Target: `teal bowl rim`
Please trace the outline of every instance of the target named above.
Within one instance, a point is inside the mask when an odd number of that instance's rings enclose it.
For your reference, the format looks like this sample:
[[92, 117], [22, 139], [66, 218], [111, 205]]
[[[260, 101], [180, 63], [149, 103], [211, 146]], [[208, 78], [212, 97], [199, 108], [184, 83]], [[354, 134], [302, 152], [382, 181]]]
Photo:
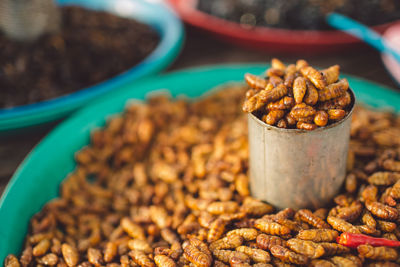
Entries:
[[[102, 126], [110, 116], [120, 113], [129, 100], [142, 99], [148, 94], [158, 91], [162, 88], [168, 88], [173, 97], [184, 94], [190, 98], [199, 97], [209, 92], [212, 88], [227, 82], [236, 82], [243, 81], [243, 76], [246, 72], [262, 74], [267, 66], [266, 64], [230, 64], [188, 69], [159, 75], [139, 81], [134, 84], [127, 85], [116, 91], [114, 95], [102, 98], [79, 111], [59, 125], [40, 142], [36, 146], [26, 157], [14, 174], [6, 188], [0, 201], [0, 253], [0, 262], [4, 260], [6, 254], [12, 252], [17, 253], [23, 243], [23, 238], [27, 230], [28, 219], [47, 202], [58, 195], [60, 182], [66, 177], [65, 173], [72, 171], [74, 167], [72, 152], [67, 155], [62, 152], [68, 149], [75, 152], [88, 143], [91, 130]], [[348, 75], [342, 75], [348, 78], [358, 101], [375, 108], [382, 108], [400, 113], [400, 93], [381, 85]], [[36, 180], [38, 175], [54, 181], [50, 185]], [[49, 162], [58, 163], [59, 157], [65, 166], [55, 168]], [[17, 233], [21, 235], [20, 239], [12, 239], [12, 233]], [[28, 211], [26, 203], [34, 207]], [[41, 189], [30, 190], [33, 185]], [[45, 170], [48, 176], [42, 175]], [[24, 202], [26, 197], [30, 202]], [[42, 166], [49, 166], [47, 170]]]
[[0, 109], [0, 131], [8, 131], [28, 127], [45, 123], [59, 119], [67, 115], [96, 98], [106, 94], [123, 85], [129, 83], [138, 79], [161, 71], [170, 65], [177, 56], [182, 47], [184, 38], [184, 31], [183, 24], [170, 7], [163, 3], [154, 3], [144, 0], [57, 0], [58, 5], [76, 5], [96, 10], [102, 10], [115, 13], [122, 16], [135, 19], [149, 25], [157, 31], [160, 36], [160, 42], [157, 46], [154, 51], [141, 62], [129, 69], [107, 80], [75, 92], [52, 99], [30, 104], [8, 108]]

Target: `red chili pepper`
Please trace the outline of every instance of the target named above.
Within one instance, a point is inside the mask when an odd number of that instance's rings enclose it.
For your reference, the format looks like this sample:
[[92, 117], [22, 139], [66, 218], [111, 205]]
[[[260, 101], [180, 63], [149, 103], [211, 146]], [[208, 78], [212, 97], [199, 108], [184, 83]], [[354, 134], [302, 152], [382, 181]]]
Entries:
[[343, 233], [339, 236], [338, 236], [336, 241], [340, 244], [351, 248], [356, 248], [360, 245], [367, 244], [374, 246], [380, 246], [395, 247], [400, 246], [400, 241], [396, 241], [383, 238], [377, 238], [362, 234]]

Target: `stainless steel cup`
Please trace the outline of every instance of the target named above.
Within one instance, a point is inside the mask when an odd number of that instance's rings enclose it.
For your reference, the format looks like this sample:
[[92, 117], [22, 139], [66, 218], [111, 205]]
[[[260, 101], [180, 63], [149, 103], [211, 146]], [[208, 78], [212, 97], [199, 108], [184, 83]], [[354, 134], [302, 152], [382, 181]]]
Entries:
[[281, 209], [288, 207], [297, 209], [302, 208], [317, 208], [323, 206], [337, 194], [345, 178], [347, 157], [350, 134], [350, 127], [355, 98], [353, 92], [349, 89], [352, 98], [351, 109], [348, 115], [340, 121], [325, 127], [318, 128], [312, 131], [293, 129], [283, 129], [268, 125], [249, 112], [248, 119], [249, 142], [250, 152], [250, 189], [253, 196], [276, 206]]

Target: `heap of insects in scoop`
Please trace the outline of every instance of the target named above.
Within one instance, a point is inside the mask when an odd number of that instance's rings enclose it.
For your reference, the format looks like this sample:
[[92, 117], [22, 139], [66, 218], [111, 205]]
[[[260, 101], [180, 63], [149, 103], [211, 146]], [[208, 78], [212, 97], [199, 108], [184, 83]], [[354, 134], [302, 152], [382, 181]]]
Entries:
[[336, 65], [323, 70], [319, 71], [312, 67], [304, 60], [298, 60], [296, 65], [292, 64], [286, 67], [279, 59], [272, 59], [271, 68], [266, 71], [267, 78], [263, 78], [250, 74], [245, 74], [245, 79], [250, 87], [246, 94], [246, 100], [243, 105], [243, 111], [248, 112], [252, 112], [263, 121], [270, 125], [274, 125], [281, 128], [295, 128], [307, 130], [313, 130], [341, 120], [347, 115], [352, 99], [348, 91], [349, 85], [346, 78], [339, 80], [339, 75], [340, 67]]

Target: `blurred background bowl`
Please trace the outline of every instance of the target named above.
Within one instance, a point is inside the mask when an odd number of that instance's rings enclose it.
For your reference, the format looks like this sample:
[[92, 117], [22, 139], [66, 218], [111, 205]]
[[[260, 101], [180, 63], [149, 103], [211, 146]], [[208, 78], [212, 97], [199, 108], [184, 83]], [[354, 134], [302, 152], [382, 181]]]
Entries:
[[184, 37], [184, 33], [182, 24], [171, 9], [166, 4], [142, 0], [57, 0], [58, 5], [73, 5], [95, 10], [101, 10], [125, 17], [131, 18], [148, 25], [155, 29], [159, 35], [160, 40], [156, 48], [143, 61], [122, 73], [108, 80], [63, 96], [26, 105], [18, 106], [4, 109], [0, 109], [0, 132], [8, 131], [30, 127], [46, 123], [60, 119], [68, 115], [98, 97], [106, 94], [123, 85], [134, 81], [142, 77], [159, 72], [169, 66], [177, 56], [182, 46]]
[[[201, 11], [197, 9], [198, 0], [167, 0], [186, 23], [200, 29], [208, 32], [221, 39], [243, 46], [259, 49], [266, 51], [273, 51], [297, 53], [300, 52], [308, 54], [343, 50], [349, 48], [353, 48], [362, 43], [361, 41], [345, 33], [334, 30], [294, 30], [266, 27], [256, 27], [252, 29], [245, 29], [238, 23], [219, 18]], [[385, 23], [371, 28], [381, 33], [395, 23]]]

